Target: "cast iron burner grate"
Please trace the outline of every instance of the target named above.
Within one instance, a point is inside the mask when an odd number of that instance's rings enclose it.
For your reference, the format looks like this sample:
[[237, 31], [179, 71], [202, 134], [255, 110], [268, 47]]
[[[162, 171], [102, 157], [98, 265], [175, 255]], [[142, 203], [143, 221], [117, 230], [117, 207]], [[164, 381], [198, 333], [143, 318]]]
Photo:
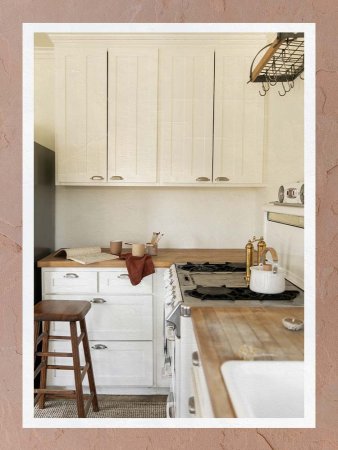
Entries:
[[299, 295], [299, 291], [293, 290], [287, 290], [282, 293], [278, 294], [265, 294], [257, 293], [252, 291], [248, 288], [234, 287], [227, 288], [226, 286], [216, 287], [209, 287], [197, 286], [197, 288], [190, 290], [185, 291], [185, 294], [189, 295], [189, 296], [203, 300], [233, 300], [231, 301], [240, 300], [256, 300], [263, 301], [270, 300], [281, 301], [286, 300], [290, 301], [294, 299]]
[[187, 264], [179, 265], [179, 269], [184, 270], [190, 272], [245, 272], [246, 268], [246, 263], [232, 263], [228, 262], [222, 263], [215, 263], [215, 264], [207, 262], [205, 263], [199, 264], [187, 262]]

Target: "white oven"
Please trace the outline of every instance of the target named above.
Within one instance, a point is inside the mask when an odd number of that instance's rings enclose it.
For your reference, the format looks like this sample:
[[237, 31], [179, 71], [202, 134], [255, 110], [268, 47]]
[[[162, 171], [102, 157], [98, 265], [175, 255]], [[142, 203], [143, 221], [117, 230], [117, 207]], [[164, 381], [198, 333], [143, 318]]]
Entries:
[[180, 324], [179, 307], [182, 302], [181, 294], [175, 266], [173, 265], [165, 272], [164, 277], [165, 294], [164, 303], [164, 321], [163, 325], [164, 333], [164, 348], [165, 370], [166, 372], [171, 378], [170, 390], [167, 401], [167, 417], [170, 418], [178, 417], [177, 402], [178, 389], [177, 384], [179, 377], [180, 370], [177, 364], [180, 359], [179, 352], [179, 330]]

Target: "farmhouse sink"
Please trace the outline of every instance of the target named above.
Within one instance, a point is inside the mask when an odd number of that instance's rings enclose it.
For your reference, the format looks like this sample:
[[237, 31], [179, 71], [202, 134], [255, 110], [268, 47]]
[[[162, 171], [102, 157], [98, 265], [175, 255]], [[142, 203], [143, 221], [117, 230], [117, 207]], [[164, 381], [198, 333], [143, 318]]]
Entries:
[[227, 361], [221, 367], [221, 371], [233, 406], [237, 417], [246, 418], [304, 418], [304, 361]]

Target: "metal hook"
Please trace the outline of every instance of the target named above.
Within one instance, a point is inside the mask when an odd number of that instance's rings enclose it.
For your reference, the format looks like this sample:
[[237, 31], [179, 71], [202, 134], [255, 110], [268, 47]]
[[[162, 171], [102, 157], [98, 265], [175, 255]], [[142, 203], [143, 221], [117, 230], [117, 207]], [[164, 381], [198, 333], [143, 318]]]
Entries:
[[[274, 79], [269, 75], [269, 71], [267, 68], [266, 73], [266, 77], [268, 81], [270, 86], [275, 86], [277, 83], [276, 78]], [[271, 68], [272, 70], [272, 67]]]
[[[260, 89], [259, 91], [259, 93], [261, 96], [265, 96], [268, 91], [269, 91], [270, 87], [269, 81], [267, 84], [266, 81], [262, 81], [262, 88], [264, 93], [261, 93]], [[266, 83], [267, 87], [266, 87], [264, 83]]]
[[289, 92], [290, 89], [288, 90], [285, 89], [284, 83], [285, 82], [281, 81], [284, 93], [282, 93], [278, 90], [279, 95], [281, 96], [285, 96], [287, 92]]

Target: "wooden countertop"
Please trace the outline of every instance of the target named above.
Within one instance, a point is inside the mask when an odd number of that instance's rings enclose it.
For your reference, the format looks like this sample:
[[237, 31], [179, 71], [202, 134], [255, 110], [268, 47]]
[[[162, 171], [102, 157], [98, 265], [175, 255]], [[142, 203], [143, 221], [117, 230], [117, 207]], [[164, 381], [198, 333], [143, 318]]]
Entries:
[[[285, 360], [304, 360], [304, 331], [288, 331], [282, 324], [282, 318], [287, 317], [294, 317], [304, 320], [304, 308], [276, 307], [265, 308], [261, 307], [254, 308], [244, 307], [223, 307], [219, 308], [207, 307], [191, 308], [191, 315], [199, 352], [199, 356], [202, 363], [214, 412], [215, 417], [235, 417], [231, 402], [223, 380], [220, 367], [226, 361], [244, 359], [243, 355], [253, 351], [255, 355], [255, 360], [262, 359]], [[268, 356], [258, 356], [263, 354]]]
[[[245, 262], [245, 249], [164, 249], [160, 248], [158, 252], [158, 256], [153, 256], [153, 261], [156, 268], [165, 268], [169, 267], [174, 263], [181, 263], [189, 261], [198, 262], [223, 262], [227, 261], [236, 262]], [[62, 257], [54, 257], [55, 252], [38, 261], [38, 267], [95, 267], [100, 268], [115, 267], [125, 267], [125, 261], [119, 259], [86, 265], [80, 264], [76, 262], [68, 260]], [[109, 249], [102, 249], [106, 252], [109, 253]], [[124, 249], [124, 253], [131, 250]]]

